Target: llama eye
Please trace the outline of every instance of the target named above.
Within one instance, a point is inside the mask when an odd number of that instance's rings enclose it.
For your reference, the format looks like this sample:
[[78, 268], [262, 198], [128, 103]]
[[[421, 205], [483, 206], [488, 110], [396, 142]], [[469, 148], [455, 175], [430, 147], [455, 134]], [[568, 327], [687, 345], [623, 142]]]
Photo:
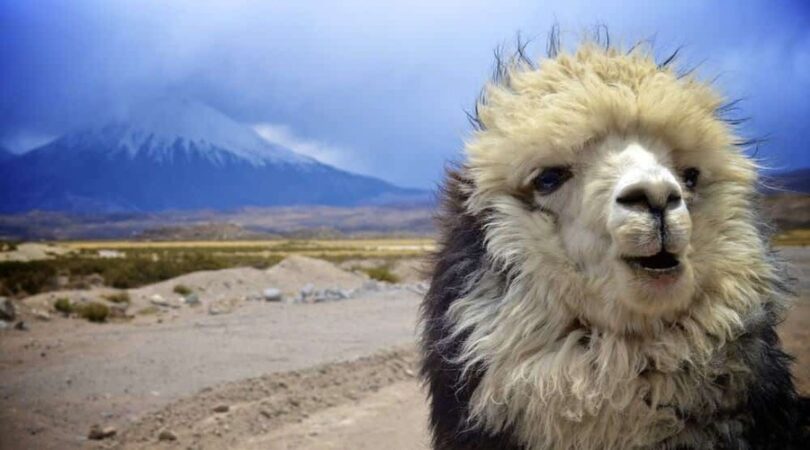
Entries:
[[543, 170], [534, 180], [534, 188], [542, 195], [550, 194], [555, 191], [565, 183], [569, 179], [573, 176], [572, 172], [568, 169], [564, 167], [551, 167]]
[[695, 189], [697, 185], [700, 172], [697, 168], [687, 168], [683, 173], [683, 177], [684, 183], [687, 188], [691, 190]]

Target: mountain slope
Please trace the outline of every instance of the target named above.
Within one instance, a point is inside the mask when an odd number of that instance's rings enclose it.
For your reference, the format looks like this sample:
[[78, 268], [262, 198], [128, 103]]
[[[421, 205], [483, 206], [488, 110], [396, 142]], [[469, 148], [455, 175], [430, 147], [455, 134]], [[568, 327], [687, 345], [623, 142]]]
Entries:
[[4, 148], [0, 147], [0, 163], [11, 159], [15, 157], [15, 155], [9, 151]]
[[162, 103], [148, 112], [139, 111], [125, 120], [66, 135], [40, 148], [0, 164], [0, 212], [20, 212], [34, 209], [81, 212], [143, 211], [203, 209], [229, 209], [246, 206], [311, 205], [348, 206], [425, 198], [424, 191], [400, 188], [375, 178], [352, 174], [332, 167], [263, 140], [254, 131], [203, 105], [189, 102]]

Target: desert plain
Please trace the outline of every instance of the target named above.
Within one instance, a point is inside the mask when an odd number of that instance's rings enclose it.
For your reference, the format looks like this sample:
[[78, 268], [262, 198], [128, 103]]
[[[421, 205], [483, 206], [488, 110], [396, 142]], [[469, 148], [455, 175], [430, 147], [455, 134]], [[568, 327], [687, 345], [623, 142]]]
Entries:
[[[239, 266], [243, 259], [231, 259], [233, 267], [197, 271], [135, 287], [117, 288], [93, 283], [93, 279], [69, 280], [34, 295], [16, 295], [12, 300], [16, 317], [0, 333], [0, 449], [366, 449], [411, 450], [428, 448], [425, 397], [418, 379], [416, 343], [418, 305], [426, 289], [426, 254], [433, 248], [430, 240], [372, 240], [234, 244], [176, 243], [80, 242], [16, 247], [19, 255], [59, 259], [75, 253], [113, 260], [133, 251], [160, 259], [165, 251], [209, 245], [208, 252], [234, 252], [246, 261], [273, 260], [268, 265]], [[810, 247], [797, 245], [780, 247], [780, 254], [790, 262], [798, 296], [780, 331], [786, 349], [797, 358], [794, 371], [802, 392], [810, 392]], [[103, 303], [111, 313], [100, 322], [87, 321], [78, 311], [87, 303]], [[58, 300], [72, 309], [54, 307]]]

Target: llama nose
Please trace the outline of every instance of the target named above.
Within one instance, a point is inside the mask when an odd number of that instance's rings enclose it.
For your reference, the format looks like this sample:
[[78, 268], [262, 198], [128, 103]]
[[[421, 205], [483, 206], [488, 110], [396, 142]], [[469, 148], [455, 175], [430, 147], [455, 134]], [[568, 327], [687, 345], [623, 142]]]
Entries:
[[676, 208], [681, 204], [682, 200], [680, 188], [676, 183], [665, 177], [656, 177], [659, 179], [649, 179], [636, 182], [622, 188], [616, 197], [616, 202], [621, 205], [630, 209], [645, 210], [657, 216], [662, 216], [665, 211]]

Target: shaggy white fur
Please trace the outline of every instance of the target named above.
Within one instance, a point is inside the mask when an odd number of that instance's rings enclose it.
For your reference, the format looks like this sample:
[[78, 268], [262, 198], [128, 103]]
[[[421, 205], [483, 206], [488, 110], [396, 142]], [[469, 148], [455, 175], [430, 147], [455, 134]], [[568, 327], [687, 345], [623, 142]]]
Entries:
[[[512, 429], [522, 444], [531, 449], [622, 449], [689, 444], [697, 448], [708, 441], [706, 426], [683, 419], [686, 411], [710, 412], [739, 405], [749, 374], [733, 341], [743, 332], [745, 324], [762, 315], [766, 303], [782, 297], [769, 292], [777, 277], [755, 225], [753, 198], [756, 168], [734, 144], [739, 140], [716, 113], [723, 101], [706, 85], [657, 65], [648, 51], [639, 48], [627, 54], [587, 44], [575, 52], [544, 61], [537, 70], [515, 62], [503, 82], [490, 84], [478, 109], [482, 127], [467, 144], [470, 214], [488, 218], [484, 225], [487, 256], [493, 263], [474, 276], [460, 299], [447, 312], [454, 339], [464, 339], [456, 363], [481, 377], [471, 399], [470, 424], [494, 432]], [[641, 179], [664, 185], [674, 198], [683, 197], [666, 216], [669, 235], [660, 243], [649, 233], [656, 229], [649, 216], [617, 205], [617, 193]], [[683, 269], [675, 279], [659, 282], [637, 274], [622, 259], [623, 255], [648, 256], [662, 247], [679, 256]], [[544, 167], [569, 167], [574, 177], [553, 194], [538, 195], [530, 184]], [[687, 167], [700, 168], [700, 186], [688, 190], [680, 176]], [[731, 416], [712, 425], [714, 432], [735, 433], [743, 426]], [[538, 208], [526, 208], [525, 198]]]

